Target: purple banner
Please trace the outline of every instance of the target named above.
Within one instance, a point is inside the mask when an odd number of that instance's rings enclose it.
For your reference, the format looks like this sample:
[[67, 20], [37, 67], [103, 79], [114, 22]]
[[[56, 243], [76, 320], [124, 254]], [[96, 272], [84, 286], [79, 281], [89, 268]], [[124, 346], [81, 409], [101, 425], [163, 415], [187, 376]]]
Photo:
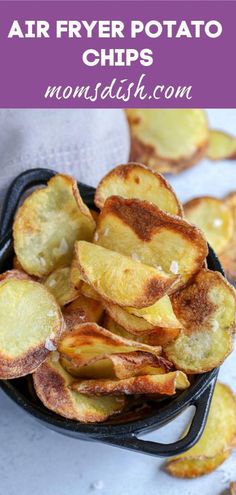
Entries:
[[0, 1], [0, 107], [29, 108], [39, 107], [52, 108], [78, 107], [82, 108], [123, 107], [196, 107], [227, 108], [236, 106], [236, 71], [234, 65], [236, 38], [236, 1], [142, 1], [135, 3], [131, 0], [126, 2], [120, 1], [45, 1]]

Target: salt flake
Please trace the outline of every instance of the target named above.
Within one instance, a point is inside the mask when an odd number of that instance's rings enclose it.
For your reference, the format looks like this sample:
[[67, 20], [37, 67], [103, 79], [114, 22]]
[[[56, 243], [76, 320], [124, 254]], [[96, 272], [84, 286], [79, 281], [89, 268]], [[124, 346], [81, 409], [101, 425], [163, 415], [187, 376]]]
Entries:
[[179, 266], [177, 261], [173, 260], [170, 265], [170, 271], [174, 274], [178, 274], [179, 270]]

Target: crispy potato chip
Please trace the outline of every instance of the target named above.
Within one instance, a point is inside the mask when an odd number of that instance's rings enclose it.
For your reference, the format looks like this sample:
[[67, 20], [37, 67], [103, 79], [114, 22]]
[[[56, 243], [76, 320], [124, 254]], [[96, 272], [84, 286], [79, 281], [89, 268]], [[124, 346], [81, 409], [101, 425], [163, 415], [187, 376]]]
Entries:
[[87, 323], [78, 325], [69, 332], [63, 334], [58, 347], [60, 353], [62, 357], [66, 357], [76, 364], [78, 366], [83, 366], [89, 363], [98, 357], [101, 358], [114, 354], [128, 353], [136, 351], [141, 351], [152, 354], [155, 356], [160, 356], [161, 351], [161, 347], [153, 347], [132, 341], [113, 334], [95, 323]]
[[102, 316], [103, 312], [103, 306], [99, 302], [86, 297], [81, 294], [79, 297], [65, 308], [63, 313], [67, 327], [67, 329], [73, 328], [77, 324], [88, 322], [99, 322]]
[[66, 267], [62, 268], [59, 268], [51, 273], [44, 283], [44, 284], [48, 289], [54, 296], [60, 306], [64, 306], [78, 297], [78, 292], [72, 285], [70, 279], [70, 274], [71, 270], [70, 267]]
[[164, 350], [167, 357], [177, 368], [182, 370], [189, 374], [206, 372], [220, 365], [232, 350], [232, 334], [235, 328], [236, 302], [234, 289], [228, 283], [220, 273], [207, 270], [203, 270], [196, 275], [192, 284], [173, 295], [172, 300], [174, 310], [176, 314], [183, 326], [178, 337], [175, 340], [164, 346]]
[[146, 352], [138, 351], [132, 352], [120, 353], [108, 355], [101, 359], [99, 356], [93, 359], [91, 363], [81, 367], [76, 365], [75, 363], [71, 363], [69, 359], [64, 357], [60, 360], [62, 365], [72, 376], [83, 378], [97, 379], [98, 378], [112, 378], [125, 379], [140, 375], [163, 374], [172, 369], [172, 365], [161, 357], [158, 357]]
[[209, 133], [210, 138], [208, 147], [207, 152], [207, 157], [212, 160], [235, 159], [236, 157], [236, 138], [231, 135], [221, 131], [217, 130], [210, 130], [210, 135]]
[[[122, 337], [149, 345], [156, 346], [161, 346], [165, 345], [177, 337], [179, 333], [179, 329], [167, 329], [159, 327], [154, 327], [156, 331], [150, 331], [147, 333], [138, 332], [135, 334], [131, 333], [114, 320], [112, 318], [109, 314], [106, 314], [103, 322], [103, 326], [110, 331]], [[132, 314], [127, 316], [132, 319]], [[139, 322], [142, 319], [138, 319]]]
[[202, 158], [206, 152], [209, 139], [209, 135], [208, 124], [205, 112], [199, 109], [128, 109], [127, 114], [130, 127], [131, 139], [131, 160], [140, 162], [152, 168], [165, 173], [177, 173], [193, 165]]
[[63, 328], [63, 321], [60, 309], [54, 298], [44, 286], [26, 277], [22, 272], [18, 272], [19, 277], [13, 269], [11, 276], [9, 271], [5, 276], [1, 275], [0, 292], [0, 378], [5, 379], [18, 378], [34, 371], [46, 358], [50, 350], [55, 349], [57, 341]]
[[234, 282], [236, 281], [236, 192], [233, 192], [226, 196], [225, 201], [231, 210], [233, 218], [233, 232], [232, 236], [226, 246], [224, 250], [220, 256], [220, 260], [222, 264], [227, 277]]
[[179, 328], [165, 328], [157, 326], [153, 326], [144, 319], [128, 313], [125, 309], [111, 303], [104, 301], [103, 303], [106, 310], [111, 317], [113, 319], [131, 335], [137, 337], [142, 338], [151, 345], [161, 345], [166, 344], [171, 341], [178, 336], [179, 332]]
[[157, 300], [161, 298], [174, 284], [179, 277], [176, 275], [169, 275], [152, 267], [135, 261], [128, 257], [94, 244], [83, 241], [78, 241], [75, 246], [76, 253], [83, 280], [88, 283], [105, 299], [123, 306], [130, 306], [140, 308], [152, 305]]
[[172, 307], [172, 305], [169, 296], [164, 296], [152, 305], [148, 307], [142, 308], [125, 307], [126, 311], [131, 314], [144, 319], [149, 323], [154, 326], [159, 326], [165, 328], [181, 328], [181, 323], [177, 319]]
[[206, 426], [202, 436], [195, 446], [186, 452], [175, 457], [167, 462], [167, 472], [174, 476], [186, 478], [192, 478], [206, 474], [217, 468], [231, 453], [231, 447], [236, 434], [236, 403], [235, 398], [231, 390], [225, 385], [218, 382], [215, 389]]
[[176, 393], [177, 389], [182, 390], [186, 389], [190, 385], [186, 375], [180, 371], [176, 371], [158, 375], [143, 375], [126, 379], [120, 380], [99, 379], [95, 380], [80, 380], [72, 383], [71, 388], [74, 391], [90, 396], [90, 395], [105, 396], [112, 394], [114, 395], [135, 394], [157, 394], [172, 395]]
[[[94, 323], [87, 323], [77, 326], [68, 333], [63, 335], [59, 345], [59, 351], [63, 360], [62, 363], [68, 369], [83, 367], [80, 371], [80, 375], [83, 376], [83, 370], [85, 370], [86, 376], [94, 377], [95, 376], [102, 376], [102, 366], [100, 361], [104, 361], [105, 371], [105, 376], [107, 376], [107, 360], [111, 361], [116, 376], [121, 379], [136, 375], [143, 371], [147, 374], [157, 372], [161, 368], [162, 372], [171, 370], [171, 364], [160, 356], [161, 347], [152, 347], [147, 345], [123, 338], [108, 331]], [[92, 375], [88, 374], [88, 366]], [[109, 367], [109, 373], [111, 373], [111, 367]], [[96, 365], [98, 363], [98, 372]]]
[[169, 274], [179, 274], [180, 277], [175, 286], [175, 288], [183, 286], [201, 267], [208, 253], [207, 242], [198, 228], [190, 224], [186, 220], [166, 214], [153, 204], [135, 199], [125, 199], [117, 196], [113, 196], [107, 199], [98, 219], [97, 228], [94, 237], [94, 242], [106, 248], [120, 253], [126, 256], [130, 256], [135, 260], [148, 265], [152, 266]]
[[182, 207], [169, 183], [165, 179], [163, 176], [156, 172], [149, 169], [143, 165], [136, 163], [130, 163], [125, 165], [120, 165], [112, 170], [102, 179], [97, 188], [95, 196], [95, 205], [101, 209], [104, 205], [107, 198], [114, 195], [129, 199], [135, 198], [148, 201], [154, 204], [164, 211], [174, 215], [183, 216], [183, 211]]
[[210, 196], [204, 196], [202, 197], [196, 198], [189, 201], [184, 205], [184, 211], [188, 220], [199, 227], [204, 233], [208, 241], [217, 254], [221, 253], [228, 243], [233, 233], [233, 217], [230, 209], [224, 201]]
[[57, 175], [48, 182], [47, 187], [35, 191], [27, 198], [19, 209], [16, 215], [13, 227], [14, 247], [17, 257], [24, 270], [28, 273], [38, 276], [45, 276], [57, 268], [63, 266], [69, 265], [72, 259], [74, 243], [77, 239], [91, 240], [96, 225], [89, 210], [82, 200], [78, 191], [76, 181], [70, 177], [63, 175]]
[[73, 392], [69, 387], [74, 378], [67, 373], [58, 362], [53, 361], [52, 358], [48, 358], [36, 371], [33, 376], [34, 387], [39, 398], [47, 408], [66, 418], [86, 423], [99, 422], [106, 420], [110, 416], [121, 412], [124, 406], [124, 400], [119, 400], [115, 397], [110, 396], [105, 398], [89, 397]]

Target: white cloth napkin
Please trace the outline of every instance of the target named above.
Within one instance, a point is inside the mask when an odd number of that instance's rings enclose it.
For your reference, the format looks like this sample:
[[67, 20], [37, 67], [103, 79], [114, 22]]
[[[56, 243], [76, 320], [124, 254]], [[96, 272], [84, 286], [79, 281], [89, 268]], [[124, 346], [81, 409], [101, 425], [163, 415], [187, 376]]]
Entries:
[[130, 143], [128, 127], [124, 111], [117, 109], [88, 109], [84, 110], [76, 109], [32, 109], [22, 109], [16, 110], [9, 109], [0, 111], [0, 210], [6, 190], [12, 180], [20, 173], [25, 170], [38, 167], [49, 168], [72, 175], [80, 181], [90, 185], [96, 186], [99, 180], [113, 167], [128, 160]]

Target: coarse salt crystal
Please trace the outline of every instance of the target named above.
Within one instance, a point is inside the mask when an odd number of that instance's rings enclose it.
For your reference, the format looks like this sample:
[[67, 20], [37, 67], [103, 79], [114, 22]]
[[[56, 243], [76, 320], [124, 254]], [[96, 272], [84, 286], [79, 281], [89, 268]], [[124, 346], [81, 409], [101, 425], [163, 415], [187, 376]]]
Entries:
[[177, 261], [173, 260], [170, 265], [170, 271], [174, 274], [178, 274], [179, 270], [179, 266]]
[[140, 263], [140, 257], [136, 254], [138, 253], [133, 252], [131, 255], [131, 258], [136, 261], [139, 261]]
[[56, 280], [54, 279], [52, 279], [48, 281], [48, 286], [52, 288], [55, 287], [56, 283]]
[[159, 271], [163, 271], [163, 269], [161, 265], [154, 265], [155, 268]]
[[62, 256], [68, 252], [69, 247], [67, 242], [65, 238], [62, 238], [59, 245], [52, 250], [54, 256], [57, 257]]
[[57, 348], [50, 338], [47, 338], [45, 342], [45, 345], [44, 346], [47, 350], [52, 351], [56, 351]]
[[214, 227], [219, 228], [222, 224], [223, 223], [222, 219], [218, 218], [216, 218], [215, 220], [214, 218], [213, 225]]
[[95, 232], [94, 237], [94, 241], [98, 241], [99, 237], [99, 236], [98, 232]]
[[212, 323], [212, 329], [213, 331], [217, 331], [219, 328], [219, 324], [217, 320], [214, 320]]
[[57, 314], [56, 313], [54, 310], [50, 310], [47, 314], [48, 317], [53, 317]]
[[110, 230], [109, 227], [106, 227], [104, 231], [104, 236], [106, 237], [109, 233]]
[[46, 262], [44, 258], [40, 256], [39, 259], [39, 261], [42, 266], [46, 266]]

